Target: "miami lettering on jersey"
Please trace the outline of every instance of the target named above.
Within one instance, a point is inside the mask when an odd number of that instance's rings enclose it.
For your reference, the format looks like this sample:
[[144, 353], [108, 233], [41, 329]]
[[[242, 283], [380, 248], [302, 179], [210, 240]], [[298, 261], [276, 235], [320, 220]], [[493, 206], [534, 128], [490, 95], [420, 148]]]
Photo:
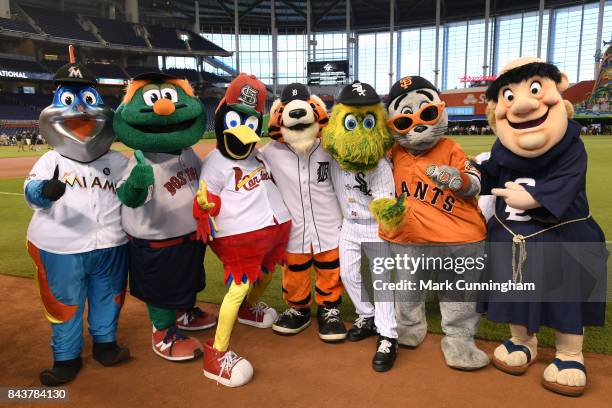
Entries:
[[170, 194], [173, 197], [179, 189], [191, 182], [198, 182], [198, 174], [196, 168], [190, 167], [182, 171], [178, 171], [175, 175], [171, 176], [169, 180], [163, 184], [166, 189]]
[[428, 183], [424, 183], [418, 180], [412, 194], [406, 181], [402, 181], [401, 185], [402, 187], [402, 192], [405, 193], [407, 198], [413, 197], [415, 199], [425, 202], [427, 202], [433, 206], [439, 207], [445, 211], [445, 212], [452, 213], [456, 200], [456, 199], [452, 193], [445, 195], [445, 191], [434, 185], [430, 186]]
[[72, 188], [99, 188], [103, 190], [110, 190], [113, 194], [116, 193], [116, 183], [111, 179], [104, 179], [102, 180], [97, 176], [92, 179], [85, 176], [74, 175], [70, 173], [66, 172], [62, 178], [62, 181], [68, 186]]
[[263, 181], [268, 180], [272, 180], [272, 176], [266, 171], [265, 167], [259, 166], [246, 175], [244, 175], [243, 170], [239, 167], [233, 167], [234, 172], [235, 176], [235, 191], [239, 191], [242, 187], [246, 191], [250, 191], [258, 187]]

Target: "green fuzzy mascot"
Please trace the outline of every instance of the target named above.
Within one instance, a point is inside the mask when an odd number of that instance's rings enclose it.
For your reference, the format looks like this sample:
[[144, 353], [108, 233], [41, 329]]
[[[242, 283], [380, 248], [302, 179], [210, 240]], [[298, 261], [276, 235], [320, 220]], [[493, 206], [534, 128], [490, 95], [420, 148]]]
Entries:
[[146, 303], [153, 326], [152, 341], [153, 351], [162, 358], [172, 361], [190, 360], [202, 356], [202, 347], [199, 341], [184, 334], [182, 330], [200, 330], [213, 327], [217, 318], [195, 307], [196, 294], [205, 287], [204, 262], [205, 246], [201, 240], [196, 239], [196, 222], [192, 215], [193, 198], [197, 192], [201, 162], [191, 147], [198, 142], [204, 132], [206, 121], [202, 104], [187, 81], [159, 73], [137, 75], [128, 85], [123, 102], [116, 111], [113, 126], [119, 140], [136, 151], [130, 162], [129, 171], [116, 191], [122, 203], [122, 226], [129, 235], [130, 275], [130, 293]]

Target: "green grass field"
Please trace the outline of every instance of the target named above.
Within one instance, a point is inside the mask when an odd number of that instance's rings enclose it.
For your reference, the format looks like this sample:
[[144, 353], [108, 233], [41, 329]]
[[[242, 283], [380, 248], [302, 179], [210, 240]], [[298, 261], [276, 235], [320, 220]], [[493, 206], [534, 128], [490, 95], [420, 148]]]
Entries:
[[[31, 277], [33, 273], [33, 265], [25, 250], [25, 234], [31, 214], [22, 197], [23, 179], [0, 180], [0, 245], [0, 273], [19, 276]], [[593, 215], [604, 230], [607, 237], [612, 237], [612, 194], [607, 184], [607, 175], [611, 167], [609, 163], [612, 156], [612, 136], [585, 136], [584, 140], [589, 154], [589, 164], [587, 184], [587, 191]], [[222, 282], [223, 273], [219, 261], [211, 251], [207, 251], [206, 261], [207, 281], [207, 289], [198, 296], [201, 300], [214, 303], [220, 303], [226, 290]], [[608, 354], [612, 354], [612, 304], [608, 304], [606, 324], [603, 328], [587, 328], [587, 335], [585, 339], [585, 350]], [[462, 145], [468, 154], [473, 155], [489, 150], [494, 140], [492, 136], [464, 136], [454, 138]], [[482, 339], [501, 340], [507, 338], [509, 333], [506, 325], [496, 324], [483, 318], [478, 334]], [[280, 285], [280, 273], [277, 273], [263, 300], [278, 310], [284, 310]], [[430, 332], [441, 333], [439, 309], [437, 305], [433, 303], [427, 307]], [[343, 316], [348, 320], [355, 318], [353, 306], [345, 295], [343, 306]], [[544, 330], [540, 335], [540, 344], [545, 345], [553, 345], [553, 338], [551, 330]], [[6, 155], [5, 148], [0, 148], [0, 157], [16, 157]]]

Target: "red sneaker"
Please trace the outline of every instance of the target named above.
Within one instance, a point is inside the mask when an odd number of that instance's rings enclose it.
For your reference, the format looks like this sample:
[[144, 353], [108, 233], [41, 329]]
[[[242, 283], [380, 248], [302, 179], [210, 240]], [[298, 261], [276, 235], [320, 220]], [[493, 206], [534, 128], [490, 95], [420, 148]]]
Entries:
[[215, 326], [217, 322], [217, 316], [206, 312], [196, 306], [190, 309], [177, 310], [177, 315], [176, 324], [179, 329], [187, 331], [195, 331], [207, 329]]
[[230, 350], [223, 352], [217, 350], [213, 348], [213, 340], [208, 340], [204, 345], [204, 352], [203, 371], [205, 376], [210, 379], [214, 380], [223, 385], [230, 387], [238, 387], [244, 385], [250, 381], [253, 375], [253, 368], [250, 362]]
[[202, 345], [198, 340], [184, 335], [176, 326], [172, 326], [164, 330], [158, 330], [153, 327], [152, 342], [152, 348], [155, 353], [166, 360], [175, 361], [184, 361], [199, 358], [202, 354]]
[[270, 328], [276, 320], [278, 316], [276, 311], [263, 302], [260, 302], [253, 306], [249, 305], [247, 302], [243, 302], [238, 313], [238, 322], [248, 325], [260, 328]]

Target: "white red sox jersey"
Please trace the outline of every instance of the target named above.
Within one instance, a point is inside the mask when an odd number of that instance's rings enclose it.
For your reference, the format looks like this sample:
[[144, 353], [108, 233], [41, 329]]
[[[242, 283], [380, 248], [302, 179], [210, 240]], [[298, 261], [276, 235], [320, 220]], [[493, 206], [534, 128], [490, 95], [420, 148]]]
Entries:
[[393, 180], [393, 176], [390, 164], [386, 158], [381, 158], [375, 170], [367, 172], [350, 172], [341, 168], [334, 159], [331, 164], [331, 177], [338, 201], [344, 218], [350, 220], [362, 220], [373, 219], [369, 210], [369, 206], [372, 200], [379, 198], [395, 198], [395, 188]]
[[223, 156], [219, 150], [215, 149], [204, 160], [201, 174], [208, 187], [208, 191], [220, 197], [221, 201], [221, 208], [219, 214], [215, 217], [218, 230], [214, 236], [219, 237], [224, 237], [258, 230], [272, 225], [279, 224], [289, 221], [291, 217], [266, 165], [260, 158], [256, 149], [245, 160], [232, 160]]
[[[152, 166], [154, 175], [154, 184], [149, 188], [149, 192], [144, 204], [138, 208], [122, 207], [122, 226], [128, 234], [139, 239], [156, 240], [162, 240], [185, 235], [194, 232], [196, 228], [196, 222], [192, 214], [193, 199], [199, 187], [199, 174], [201, 162], [193, 150], [190, 148], [182, 150], [180, 155], [144, 152], [146, 163]], [[129, 163], [129, 167], [122, 181], [127, 180], [131, 171], [136, 164], [136, 158], [132, 157]]]
[[290, 253], [318, 253], [337, 248], [342, 219], [340, 210], [330, 175], [330, 167], [334, 160], [322, 147], [318, 138], [308, 154], [300, 155], [284, 142], [271, 141], [262, 150], [262, 154], [271, 171], [276, 183], [291, 214], [292, 225], [289, 243], [286, 250]]
[[124, 175], [127, 167], [127, 158], [118, 152], [110, 151], [95, 161], [88, 163], [81, 163], [64, 157], [55, 151], [48, 151], [36, 162], [24, 184], [24, 189], [32, 180], [47, 180], [53, 177], [56, 166], [58, 166], [58, 179], [66, 184], [65, 194], [47, 208], [40, 208], [28, 201], [28, 205], [35, 210], [27, 232], [27, 237], [35, 246], [46, 251], [61, 254], [71, 254], [118, 246], [127, 242], [127, 237], [121, 226], [120, 202], [116, 194], [117, 185]]

